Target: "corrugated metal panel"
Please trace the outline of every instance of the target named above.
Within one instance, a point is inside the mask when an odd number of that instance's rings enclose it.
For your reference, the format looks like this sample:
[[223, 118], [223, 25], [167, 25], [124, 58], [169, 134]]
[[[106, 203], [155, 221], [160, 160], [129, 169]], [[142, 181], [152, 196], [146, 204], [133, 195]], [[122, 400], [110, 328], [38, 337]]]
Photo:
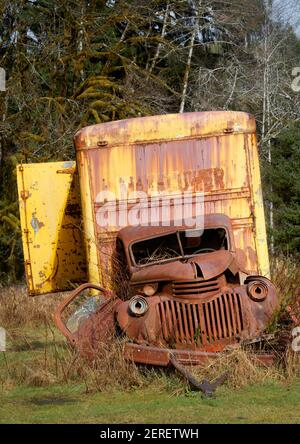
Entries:
[[31, 295], [41, 294], [71, 289], [74, 287], [73, 283], [80, 282], [86, 282], [87, 278], [86, 269], [86, 263], [83, 245], [83, 239], [81, 227], [81, 213], [78, 177], [75, 171], [75, 162], [57, 162], [53, 163], [27, 164], [17, 166], [17, 174], [23, 247], [26, 273], [29, 291]]

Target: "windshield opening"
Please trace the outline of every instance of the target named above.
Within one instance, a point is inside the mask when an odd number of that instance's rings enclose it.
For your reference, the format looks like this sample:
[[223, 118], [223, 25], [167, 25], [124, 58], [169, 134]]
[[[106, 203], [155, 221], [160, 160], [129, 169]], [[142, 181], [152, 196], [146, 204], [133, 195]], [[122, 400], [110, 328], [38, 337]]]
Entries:
[[132, 251], [136, 265], [144, 265], [174, 258], [179, 258], [182, 256], [178, 239], [176, 232], [171, 234], [164, 235], [134, 243], [132, 246]]
[[211, 229], [199, 230], [185, 230], [159, 236], [134, 243], [131, 248], [135, 264], [141, 266], [188, 257], [198, 254], [207, 253], [222, 250], [228, 250], [228, 240], [226, 230], [223, 228], [209, 228]]

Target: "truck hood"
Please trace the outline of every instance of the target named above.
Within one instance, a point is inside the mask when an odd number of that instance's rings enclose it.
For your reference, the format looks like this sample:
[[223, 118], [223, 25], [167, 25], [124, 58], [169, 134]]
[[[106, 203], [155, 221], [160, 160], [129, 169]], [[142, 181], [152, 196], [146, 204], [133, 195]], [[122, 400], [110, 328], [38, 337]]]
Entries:
[[203, 277], [206, 280], [211, 279], [221, 274], [228, 269], [235, 275], [239, 270], [232, 252], [222, 250], [214, 252], [202, 254], [184, 260], [180, 259], [170, 262], [146, 266], [137, 271], [133, 272], [131, 278], [131, 283], [136, 283], [154, 280], [161, 281], [165, 280], [172, 281], [195, 279]]

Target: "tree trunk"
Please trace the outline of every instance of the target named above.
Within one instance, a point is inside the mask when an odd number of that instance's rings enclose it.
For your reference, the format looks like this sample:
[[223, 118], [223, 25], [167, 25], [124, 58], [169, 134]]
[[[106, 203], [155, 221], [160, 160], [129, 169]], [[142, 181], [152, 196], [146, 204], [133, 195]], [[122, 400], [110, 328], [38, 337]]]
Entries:
[[[149, 69], [149, 73], [153, 73], [152, 72], [159, 56], [162, 45], [161, 41], [158, 45], [154, 56]], [[161, 35], [161, 39], [163, 40], [165, 36], [168, 18], [169, 7], [169, 3], [167, 3], [167, 4], [164, 16], [163, 25]]]

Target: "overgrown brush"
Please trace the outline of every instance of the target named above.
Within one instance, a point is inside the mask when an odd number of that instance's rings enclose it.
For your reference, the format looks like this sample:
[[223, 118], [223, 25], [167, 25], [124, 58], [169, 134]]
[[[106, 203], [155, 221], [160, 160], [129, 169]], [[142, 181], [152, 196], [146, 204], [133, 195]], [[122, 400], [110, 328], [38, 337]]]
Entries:
[[[19, 330], [8, 333], [9, 345], [8, 351], [3, 354], [2, 365], [0, 362], [0, 383], [4, 389], [19, 385], [38, 386], [62, 385], [71, 383], [84, 384], [86, 392], [111, 390], [115, 388], [129, 389], [133, 387], [140, 386], [143, 382], [143, 378], [134, 363], [123, 360], [123, 343], [119, 341], [114, 341], [100, 348], [97, 358], [92, 362], [88, 361], [66, 343], [49, 324], [45, 321], [43, 335], [39, 332], [38, 337], [42, 340], [36, 341], [36, 336], [27, 337], [21, 334]], [[25, 351], [27, 356], [23, 355], [21, 360], [16, 352]]]
[[293, 303], [296, 297], [300, 295], [300, 265], [298, 260], [291, 256], [285, 256], [281, 255], [271, 260], [272, 281], [276, 287], [278, 292], [279, 300], [282, 308], [284, 308], [289, 304]]
[[5, 328], [9, 329], [17, 327], [26, 327], [34, 325], [42, 325], [45, 319], [51, 319], [56, 306], [63, 296], [59, 293], [51, 296], [43, 296], [29, 297], [26, 287], [22, 286], [14, 286], [10, 287], [6, 287], [0, 288], [0, 325]]
[[282, 255], [271, 259], [271, 269], [272, 281], [275, 285], [279, 302], [279, 305], [270, 322], [267, 331], [273, 333], [278, 333], [284, 328], [287, 323], [287, 314], [286, 309], [288, 305], [293, 305], [300, 296], [300, 268], [298, 260], [291, 256], [284, 256]]
[[296, 377], [300, 377], [300, 352], [295, 352], [291, 349], [286, 350], [285, 363], [285, 372], [286, 376], [288, 379], [292, 379]]
[[204, 366], [203, 368], [198, 367], [194, 369], [192, 367], [192, 373], [196, 375], [201, 380], [203, 379], [214, 380], [223, 373], [227, 373], [226, 385], [227, 385], [231, 388], [240, 388], [249, 385], [259, 384], [272, 381], [283, 381], [285, 378], [284, 370], [274, 366], [267, 366], [259, 363], [254, 360], [250, 353], [239, 348], [235, 348], [220, 354], [218, 358]]
[[[134, 364], [123, 359], [123, 341], [113, 341], [102, 346], [96, 359], [92, 363], [88, 362], [70, 347], [53, 324], [53, 316], [56, 306], [65, 295], [59, 294], [48, 296], [28, 297], [25, 287], [11, 287], [0, 290], [0, 325], [7, 330], [8, 351], [2, 354], [3, 358], [0, 367], [0, 381], [3, 386], [8, 387], [22, 384], [34, 386], [45, 386], [53, 384], [67, 384], [71, 382], [84, 383], [87, 391], [100, 390], [106, 390], [116, 387], [129, 388], [141, 384], [142, 378], [137, 368]], [[18, 357], [19, 352], [24, 352], [21, 361]]]

